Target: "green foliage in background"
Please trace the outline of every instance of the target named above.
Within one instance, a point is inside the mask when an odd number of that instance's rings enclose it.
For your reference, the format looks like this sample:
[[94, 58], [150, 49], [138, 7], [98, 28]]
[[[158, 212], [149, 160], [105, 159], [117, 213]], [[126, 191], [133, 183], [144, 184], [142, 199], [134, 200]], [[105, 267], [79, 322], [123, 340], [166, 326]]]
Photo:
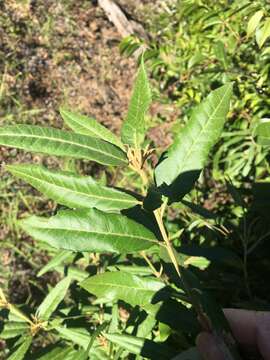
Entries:
[[[256, 172], [260, 171], [259, 165], [266, 166], [262, 163], [267, 151], [258, 151], [251, 138], [252, 129], [260, 119], [269, 116], [269, 63], [270, 53], [268, 43], [270, 35], [270, 4], [266, 1], [210, 1], [181, 0], [164, 3], [159, 15], [155, 15], [155, 20], [151, 19], [149, 25], [152, 38], [147, 41], [133, 37], [129, 37], [123, 40], [120, 48], [124, 54], [130, 55], [142, 45], [146, 48], [145, 58], [152, 69], [153, 75], [158, 82], [161, 94], [169, 94], [169, 97], [163, 97], [163, 101], [172, 103], [183, 112], [182, 121], [186, 121], [192, 104], [197, 104], [210, 91], [229, 81], [234, 81], [234, 90], [233, 106], [220, 141], [221, 145], [213, 157], [213, 175], [216, 180], [224, 180], [224, 174], [232, 179], [238, 185], [243, 182], [243, 178], [253, 175], [254, 167], [251, 165], [256, 164]], [[174, 125], [173, 130], [178, 134], [180, 123]]]

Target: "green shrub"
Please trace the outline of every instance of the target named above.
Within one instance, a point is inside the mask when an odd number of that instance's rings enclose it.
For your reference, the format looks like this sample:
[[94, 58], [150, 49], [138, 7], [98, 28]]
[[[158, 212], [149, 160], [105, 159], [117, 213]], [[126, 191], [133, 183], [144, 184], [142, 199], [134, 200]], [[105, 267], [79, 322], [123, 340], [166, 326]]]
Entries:
[[[151, 92], [143, 62], [139, 69], [127, 116], [122, 127], [121, 140], [94, 120], [62, 109], [61, 113], [65, 122], [73, 131], [67, 131], [28, 125], [7, 126], [0, 129], [0, 144], [35, 152], [86, 160], [109, 166], [128, 167], [142, 179], [142, 194], [125, 189], [109, 187], [96, 181], [92, 178], [69, 172], [51, 170], [37, 165], [21, 164], [8, 166], [8, 170], [14, 175], [26, 181], [49, 198], [65, 207], [49, 218], [32, 216], [19, 221], [20, 227], [37, 241], [59, 250], [56, 255], [39, 273], [39, 277], [50, 270], [57, 270], [65, 276], [52, 288], [34, 313], [20, 309], [10, 303], [1, 290], [1, 308], [8, 310], [0, 336], [13, 344], [10, 359], [89, 359], [124, 359], [135, 353], [139, 358], [168, 359], [193, 345], [194, 339], [200, 328], [197, 316], [203, 328], [212, 331], [220, 340], [221, 348], [229, 359], [240, 359], [233, 338], [227, 335], [230, 331], [221, 309], [201, 285], [193, 269], [207, 267], [207, 260], [201, 256], [189, 256], [179, 250], [179, 232], [174, 232], [170, 226], [166, 229], [167, 216], [174, 203], [178, 204], [193, 187], [207, 161], [209, 152], [220, 137], [229, 108], [233, 85], [229, 82], [211, 92], [192, 112], [188, 122], [175, 137], [171, 146], [162, 154], [156, 167], [152, 168], [150, 158], [155, 149], [143, 146], [146, 129], [144, 117], [151, 103]], [[34, 338], [46, 340], [47, 347], [33, 352], [30, 348]], [[188, 353], [197, 356], [194, 348]], [[79, 259], [84, 263], [83, 268], [78, 265]]]

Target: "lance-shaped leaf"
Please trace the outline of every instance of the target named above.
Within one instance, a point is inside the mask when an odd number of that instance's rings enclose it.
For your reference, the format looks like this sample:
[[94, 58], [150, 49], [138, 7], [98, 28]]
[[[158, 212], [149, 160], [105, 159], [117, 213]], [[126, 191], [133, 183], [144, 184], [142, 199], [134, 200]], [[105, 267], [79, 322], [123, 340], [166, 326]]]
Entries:
[[100, 139], [89, 137], [85, 135], [77, 134], [53, 128], [25, 125], [17, 125], [13, 126], [8, 126], [0, 128], [0, 144], [36, 152], [44, 153], [57, 156], [66, 156], [75, 158], [79, 158], [96, 161], [101, 164], [108, 165], [122, 165], [126, 163], [126, 156], [124, 152], [114, 145]]
[[178, 134], [174, 142], [168, 150], [162, 157], [160, 162], [155, 170], [155, 174], [156, 182], [163, 194], [169, 197], [174, 201], [179, 199], [191, 190], [207, 160], [211, 147], [216, 143], [221, 133], [229, 108], [232, 91], [232, 84], [226, 84], [211, 93], [192, 113], [191, 119], [185, 127]]
[[266, 119], [262, 119], [258, 125], [256, 127], [254, 131], [253, 136], [256, 137], [256, 140], [259, 145], [265, 146], [269, 146], [270, 144], [270, 119], [264, 118]]
[[72, 211], [70, 210], [60, 211], [57, 215], [47, 219], [34, 216], [20, 222], [21, 227], [32, 236], [37, 239], [45, 242], [56, 248], [80, 252], [90, 251], [95, 252], [105, 252], [130, 253], [145, 250], [158, 243], [155, 236], [152, 232], [142, 225], [120, 214], [104, 213], [95, 209], [81, 210]]
[[141, 277], [125, 272], [117, 271], [119, 272], [107, 272], [90, 277], [79, 284], [84, 289], [98, 297], [104, 297], [110, 300], [114, 300], [119, 299], [135, 306], [140, 305], [149, 304], [154, 298], [157, 292], [164, 288], [164, 284], [160, 281], [154, 278]]
[[139, 148], [144, 138], [145, 134], [145, 115], [151, 103], [151, 93], [150, 86], [148, 81], [147, 74], [143, 62], [142, 62], [139, 69], [135, 83], [130, 103], [126, 120], [124, 121], [121, 133], [122, 140], [124, 144], [127, 144], [134, 148]]
[[49, 293], [45, 298], [38, 308], [37, 310], [37, 314], [36, 314], [39, 319], [45, 320], [49, 320], [49, 319], [52, 314], [56, 309], [60, 303], [64, 298], [69, 287], [71, 282], [71, 278], [70, 277], [66, 277], [59, 282]]
[[67, 125], [75, 132], [80, 134], [84, 134], [92, 137], [99, 138], [117, 146], [124, 150], [124, 146], [118, 137], [108, 129], [102, 125], [93, 118], [75, 113], [67, 110], [61, 107], [60, 113], [64, 120]]
[[269, 37], [270, 37], [270, 17], [267, 17], [265, 21], [263, 26], [261, 28], [257, 28], [256, 33], [256, 40], [259, 47], [261, 48]]
[[39, 277], [43, 275], [49, 271], [52, 271], [56, 269], [56, 267], [60, 265], [67, 260], [72, 260], [72, 259], [75, 255], [75, 254], [71, 252], [66, 250], [63, 250], [59, 252], [38, 272], [37, 276]]
[[83, 177], [66, 172], [49, 170], [44, 167], [35, 165], [26, 165], [13, 165], [7, 166], [7, 169], [14, 175], [26, 181], [48, 197], [63, 205], [72, 208], [96, 208], [105, 211], [111, 211], [125, 209], [138, 205], [139, 201], [132, 196], [124, 192], [98, 184], [92, 177]]
[[25, 338], [23, 342], [17, 349], [17, 350], [8, 357], [8, 360], [23, 360], [25, 356], [25, 355], [28, 350], [30, 346], [32, 341], [32, 337], [30, 336], [26, 338]]
[[115, 333], [113, 334], [103, 334], [105, 338], [111, 342], [120, 346], [127, 350], [131, 353], [144, 357], [152, 359], [171, 359], [175, 355], [175, 351], [163, 344], [157, 343], [153, 341], [146, 339], [129, 335]]
[[247, 37], [249, 37], [256, 29], [258, 27], [261, 20], [264, 14], [265, 13], [261, 10], [259, 10], [252, 16], [248, 22], [247, 29]]

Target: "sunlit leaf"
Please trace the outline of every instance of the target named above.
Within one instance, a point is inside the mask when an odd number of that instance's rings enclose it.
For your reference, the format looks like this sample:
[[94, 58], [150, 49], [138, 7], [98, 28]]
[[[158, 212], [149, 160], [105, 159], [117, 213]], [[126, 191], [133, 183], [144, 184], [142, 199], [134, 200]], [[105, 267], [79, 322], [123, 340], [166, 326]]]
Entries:
[[249, 37], [256, 29], [260, 23], [261, 20], [264, 14], [262, 10], [259, 10], [251, 17], [248, 23], [247, 30], [247, 37]]
[[61, 107], [60, 112], [66, 124], [75, 132], [80, 134], [84, 134], [95, 138], [99, 138], [112, 144], [116, 145], [124, 150], [124, 147], [119, 138], [109, 130], [94, 119], [90, 117], [78, 114], [74, 112], [69, 111]]
[[56, 309], [60, 303], [64, 298], [69, 287], [71, 282], [71, 278], [67, 277], [66, 277], [59, 282], [48, 294], [40, 305], [37, 310], [36, 316], [40, 319], [45, 320], [49, 320], [49, 319], [52, 314]]
[[1, 328], [0, 333], [0, 338], [3, 339], [8, 339], [16, 337], [23, 334], [24, 332], [25, 334], [28, 329], [29, 331], [29, 326], [27, 323], [23, 322], [11, 321], [10, 320], [4, 324], [3, 328]]
[[113, 300], [120, 299], [132, 305], [141, 305], [151, 303], [157, 292], [161, 290], [164, 286], [162, 282], [154, 278], [141, 277], [128, 273], [119, 271], [117, 272], [107, 272], [90, 277], [82, 282], [79, 285], [89, 292], [99, 297], [104, 297], [113, 301]]
[[56, 267], [66, 260], [72, 257], [73, 256], [72, 252], [65, 250], [63, 250], [57, 254], [38, 272], [37, 276], [39, 277], [43, 275], [49, 271], [55, 270]]
[[261, 48], [269, 37], [270, 35], [270, 17], [267, 17], [265, 21], [263, 26], [262, 27], [257, 29], [256, 34], [256, 40], [259, 47]]
[[8, 146], [15, 147], [29, 151], [44, 153], [57, 156], [65, 156], [82, 159], [92, 160], [105, 165], [124, 165], [126, 162], [126, 157], [125, 153], [114, 145], [99, 139], [83, 135], [52, 128], [27, 125], [15, 125], [0, 128], [0, 144]]
[[145, 121], [144, 117], [150, 105], [151, 101], [151, 93], [150, 86], [148, 80], [146, 72], [143, 61], [141, 63], [134, 86], [133, 92], [128, 111], [127, 117], [123, 124], [121, 134], [122, 140], [124, 144], [127, 144], [134, 148], [139, 148], [144, 138], [145, 134]]
[[27, 219], [20, 221], [20, 225], [25, 231], [36, 239], [48, 243], [52, 246], [61, 249], [84, 252], [84, 251], [101, 252], [131, 253], [150, 248], [157, 243], [155, 236], [152, 232], [142, 225], [120, 214], [104, 213], [95, 209], [77, 210], [76, 211], [68, 210], [60, 211], [57, 215], [50, 218], [45, 218], [33, 216]]
[[270, 145], [270, 119], [262, 119], [255, 129], [253, 134], [256, 139], [256, 140], [259, 145], [268, 146]]
[[68, 172], [48, 170], [44, 167], [35, 165], [23, 165], [13, 165], [7, 166], [8, 170], [14, 175], [26, 181], [48, 197], [63, 205], [73, 208], [96, 208], [105, 211], [119, 210], [129, 208], [137, 205], [139, 202], [136, 198], [126, 193], [109, 187], [103, 186], [96, 182], [93, 178], [80, 176]]
[[25, 355], [28, 350], [29, 349], [32, 342], [32, 337], [28, 336], [30, 337], [25, 338], [23, 342], [17, 349], [17, 350], [10, 355], [7, 360], [21, 360], [25, 359]]
[[155, 176], [157, 185], [163, 193], [171, 198], [171, 200], [178, 200], [188, 192], [190, 191], [198, 177], [207, 160], [211, 148], [217, 141], [221, 133], [229, 108], [232, 91], [232, 84], [226, 84], [211, 93], [198, 107], [193, 110], [191, 118], [187, 125], [182, 129], [176, 137], [173, 143], [166, 153], [164, 153], [158, 165], [155, 170]]

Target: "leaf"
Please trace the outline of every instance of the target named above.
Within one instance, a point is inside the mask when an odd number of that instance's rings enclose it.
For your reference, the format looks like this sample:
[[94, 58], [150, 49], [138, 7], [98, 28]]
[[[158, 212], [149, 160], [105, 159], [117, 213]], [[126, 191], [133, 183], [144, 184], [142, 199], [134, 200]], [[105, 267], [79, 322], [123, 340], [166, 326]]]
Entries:
[[120, 272], [107, 272], [92, 276], [80, 283], [81, 287], [98, 297], [104, 297], [111, 301], [119, 299], [128, 303], [129, 304], [134, 306], [147, 304], [151, 303], [157, 292], [161, 290], [164, 286], [162, 282], [153, 278], [140, 277], [129, 273], [118, 271]]
[[262, 27], [257, 29], [256, 34], [256, 40], [259, 47], [259, 48], [263, 48], [262, 47], [268, 38], [269, 38], [270, 34], [270, 17], [267, 17], [265, 21], [263, 26]]
[[260, 145], [265, 146], [269, 146], [270, 144], [270, 119], [264, 118], [266, 119], [262, 119], [256, 127], [254, 131], [253, 136], [256, 137], [256, 142]]
[[21, 335], [29, 330], [29, 326], [27, 323], [23, 322], [11, 321], [9, 319], [9, 321], [5, 323], [3, 329], [1, 329], [0, 334], [0, 338], [3, 339], [8, 339], [16, 337], [20, 335]]
[[226, 52], [224, 44], [222, 41], [217, 41], [217, 42], [214, 47], [214, 51], [217, 58], [223, 66], [225, 70], [226, 69], [228, 68], [228, 61]]
[[7, 169], [14, 175], [26, 181], [49, 198], [54, 200], [58, 203], [71, 208], [96, 208], [105, 211], [112, 211], [124, 209], [135, 206], [140, 203], [136, 198], [126, 193], [109, 187], [103, 186], [94, 181], [91, 177], [85, 177], [76, 175], [66, 172], [49, 170], [44, 167], [35, 165], [23, 165], [13, 165], [7, 166]]
[[159, 360], [171, 359], [171, 357], [175, 355], [175, 352], [170, 348], [165, 345], [146, 339], [130, 335], [120, 334], [115, 333], [113, 334], [103, 334], [105, 338], [111, 342], [120, 346], [129, 351], [130, 353], [138, 355], [151, 359]]
[[15, 352], [10, 355], [7, 360], [23, 360], [25, 355], [29, 348], [32, 342], [32, 337], [30, 336], [26, 338], [25, 338], [23, 342], [18, 348]]
[[250, 36], [256, 29], [258, 27], [261, 20], [264, 14], [265, 13], [261, 10], [259, 10], [252, 16], [248, 22], [247, 29], [247, 37], [251, 37]]
[[89, 345], [90, 336], [89, 332], [86, 329], [82, 328], [66, 328], [61, 326], [57, 326], [55, 329], [63, 338], [71, 341], [74, 343], [79, 345], [85, 349], [87, 349], [88, 343]]
[[45, 298], [38, 308], [36, 316], [40, 319], [43, 320], [49, 320], [49, 319], [52, 314], [56, 309], [60, 303], [64, 298], [69, 287], [71, 282], [71, 278], [70, 277], [66, 277], [60, 281], [49, 293]]
[[74, 280], [79, 281], [77, 282], [82, 281], [88, 277], [89, 275], [90, 274], [86, 271], [79, 268], [75, 266], [71, 266], [57, 265], [54, 269], [62, 275], [66, 275], [73, 279]]
[[120, 214], [114, 214], [104, 213], [95, 209], [87, 210], [67, 210], [61, 211], [55, 216], [48, 219], [34, 216], [24, 220], [20, 221], [20, 225], [25, 231], [36, 239], [48, 243], [52, 246], [57, 248], [79, 252], [89, 251], [94, 252], [105, 252], [128, 253], [136, 252], [147, 249], [156, 244], [157, 242], [154, 234], [142, 225]]
[[62, 359], [69, 360], [73, 360], [74, 358], [74, 353], [76, 354], [79, 352], [71, 347], [67, 347], [55, 346], [51, 349], [48, 349], [46, 348], [42, 351], [47, 352], [42, 356], [37, 358], [39, 359], [36, 360], [64, 360]]
[[121, 134], [122, 140], [124, 144], [127, 144], [134, 148], [139, 148], [144, 138], [145, 134], [145, 121], [144, 117], [151, 103], [151, 91], [143, 61], [142, 61], [136, 78], [130, 103], [126, 120], [124, 122], [122, 127]]
[[69, 251], [64, 250], [60, 252], [54, 257], [38, 272], [37, 276], [39, 277], [43, 275], [49, 271], [53, 270], [64, 261], [71, 257], [75, 255], [73, 253]]
[[141, 337], [147, 337], [150, 335], [152, 330], [156, 324], [157, 321], [156, 321], [155, 317], [151, 316], [152, 315], [147, 315], [147, 316], [138, 326], [138, 330], [136, 334], [136, 336]]
[[170, 198], [171, 202], [178, 200], [191, 190], [207, 160], [210, 150], [220, 136], [229, 108], [232, 91], [232, 84], [227, 84], [213, 91], [192, 113], [191, 119], [188, 123], [177, 136], [174, 142], [168, 150], [162, 157], [155, 170], [155, 175], [156, 183], [162, 193]]
[[90, 137], [83, 135], [52, 128], [26, 125], [16, 125], [14, 126], [8, 126], [0, 128], [0, 144], [8, 146], [15, 147], [29, 151], [44, 153], [57, 156], [65, 156], [82, 159], [92, 160], [105, 165], [122, 165], [126, 164], [126, 156], [124, 152], [115, 146], [100, 139]]
[[119, 147], [123, 150], [125, 150], [123, 145], [119, 138], [108, 129], [99, 123], [99, 122], [92, 118], [69, 111], [63, 108], [60, 108], [60, 113], [66, 124], [75, 132], [81, 134], [87, 135], [95, 138], [99, 138], [110, 143], [115, 145]]

